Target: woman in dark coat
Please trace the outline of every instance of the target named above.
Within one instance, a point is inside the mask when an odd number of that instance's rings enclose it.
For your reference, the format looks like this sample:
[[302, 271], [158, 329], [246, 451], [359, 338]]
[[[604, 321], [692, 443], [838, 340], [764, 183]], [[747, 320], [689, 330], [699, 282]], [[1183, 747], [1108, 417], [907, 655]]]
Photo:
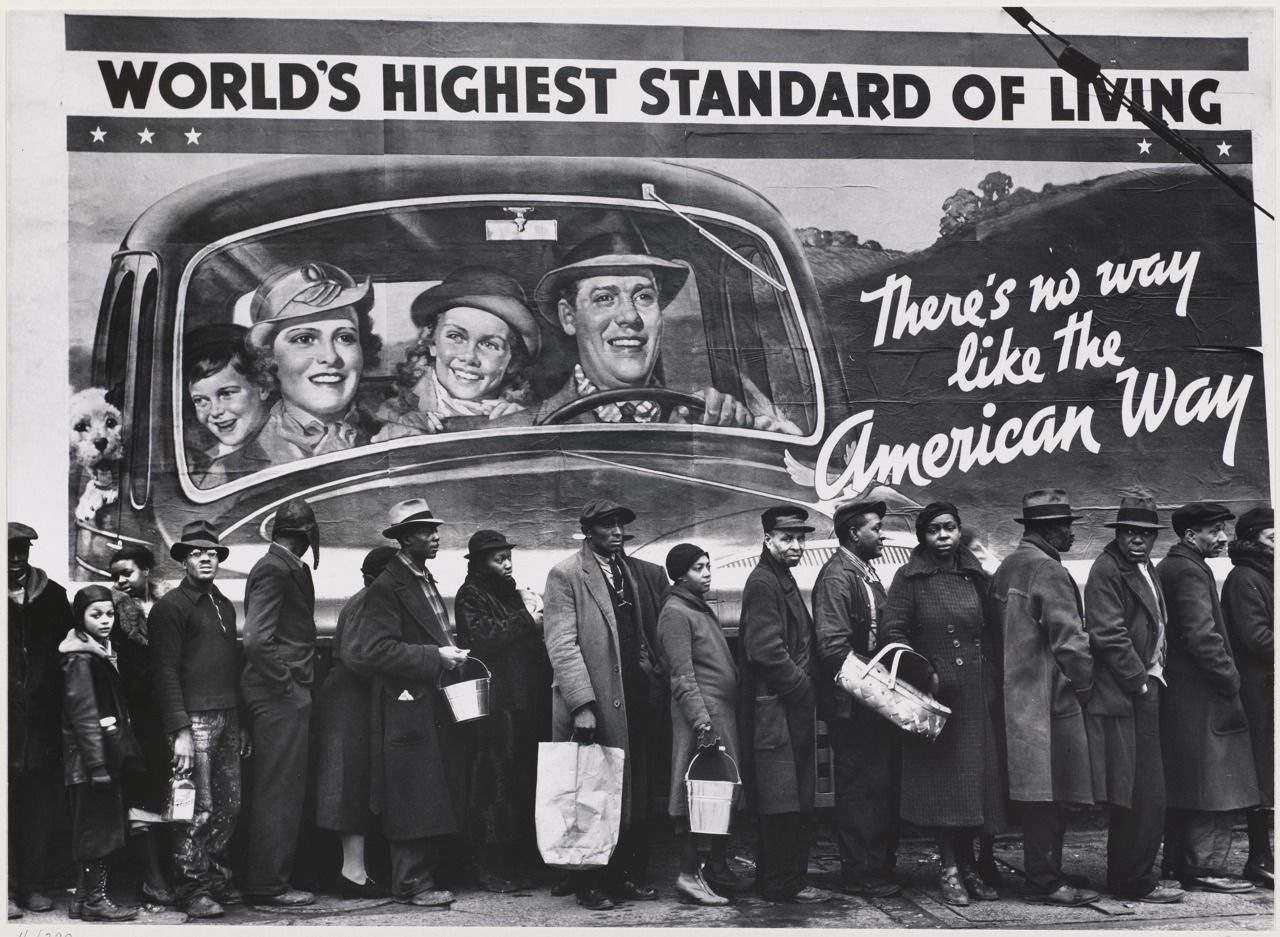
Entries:
[[479, 530], [469, 539], [468, 576], [454, 599], [459, 645], [472, 651], [491, 671], [489, 716], [476, 722], [470, 777], [468, 811], [475, 876], [479, 885], [487, 891], [506, 892], [527, 888], [533, 883], [527, 871], [537, 859], [534, 814], [538, 743], [550, 739], [551, 668], [543, 642], [540, 601], [530, 590], [518, 588], [513, 577], [512, 544], [498, 531]]
[[169, 853], [157, 841], [157, 825], [162, 823], [170, 779], [168, 742], [156, 693], [157, 679], [151, 663], [147, 619], [159, 591], [150, 576], [156, 562], [152, 550], [140, 545], [128, 545], [112, 554], [109, 567], [115, 586], [111, 593], [116, 617], [111, 639], [117, 654], [120, 681], [142, 758], [142, 771], [125, 779], [125, 801], [129, 811], [129, 842], [139, 865], [143, 901], [169, 907], [176, 899], [167, 882], [160, 857]]
[[992, 717], [995, 696], [999, 691], [998, 662], [990, 653], [995, 639], [986, 607], [988, 579], [975, 555], [960, 543], [960, 517], [955, 505], [938, 501], [924, 508], [915, 521], [919, 544], [906, 564], [899, 569], [888, 592], [880, 643], [903, 642], [931, 661], [935, 674], [936, 698], [953, 710], [940, 736], [933, 742], [914, 736], [903, 739], [901, 814], [906, 821], [936, 831], [942, 867], [940, 881], [944, 902], [965, 906], [971, 899], [995, 900], [998, 893], [980, 879], [973, 865], [971, 845], [974, 834], [997, 833], [1004, 823], [1004, 787], [1000, 773], [998, 730]]
[[370, 723], [371, 683], [367, 674], [354, 670], [348, 659], [352, 620], [360, 614], [368, 587], [396, 554], [396, 547], [381, 546], [369, 551], [361, 565], [364, 587], [347, 601], [340, 610], [333, 638], [333, 660], [316, 700], [315, 718], [318, 728], [317, 827], [339, 832], [344, 856], [338, 887], [345, 898], [373, 898], [389, 896], [389, 886], [370, 877], [366, 867], [366, 836], [376, 827], [370, 808]]
[[1274, 862], [1269, 836], [1274, 800], [1273, 780], [1274, 738], [1274, 525], [1272, 508], [1268, 507], [1246, 511], [1236, 524], [1236, 538], [1228, 548], [1233, 567], [1222, 590], [1222, 603], [1228, 634], [1241, 680], [1240, 698], [1248, 719], [1261, 803], [1247, 812], [1249, 855], [1243, 876], [1269, 889], [1274, 886]]
[[729, 901], [711, 889], [711, 881], [721, 890], [736, 890], [741, 884], [726, 862], [728, 836], [711, 837], [710, 858], [704, 870], [699, 861], [696, 838], [690, 831], [684, 773], [697, 753], [720, 748], [737, 763], [739, 755], [736, 709], [738, 702], [738, 674], [731, 652], [717, 619], [704, 598], [711, 586], [711, 564], [708, 553], [693, 544], [679, 544], [667, 554], [665, 567], [674, 584], [666, 594], [657, 623], [657, 647], [661, 667], [669, 682], [672, 696], [671, 721], [673, 738], [668, 813], [675, 818], [682, 845], [680, 871], [674, 888], [684, 898], [700, 905], [724, 905]]

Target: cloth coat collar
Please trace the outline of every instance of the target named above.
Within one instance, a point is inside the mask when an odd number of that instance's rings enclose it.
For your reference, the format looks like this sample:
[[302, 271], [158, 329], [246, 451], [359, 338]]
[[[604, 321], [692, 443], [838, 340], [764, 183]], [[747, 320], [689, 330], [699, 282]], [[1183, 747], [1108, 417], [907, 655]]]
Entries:
[[309, 566], [299, 557], [294, 554], [280, 543], [274, 541], [269, 546], [268, 555], [276, 557], [277, 561], [285, 565], [294, 581], [309, 600], [314, 600], [314, 584]]
[[1189, 559], [1204, 571], [1212, 575], [1212, 571], [1207, 562], [1200, 552], [1180, 541], [1169, 548], [1166, 558], [1179, 557]]
[[1061, 554], [1053, 547], [1040, 535], [1032, 532], [1026, 532], [1022, 538], [1021, 543], [1028, 544], [1034, 548], [1044, 553], [1052, 559], [1061, 563]]
[[1104, 547], [1104, 552], [1110, 555], [1116, 562], [1122, 577], [1122, 581], [1136, 596], [1154, 621], [1160, 621], [1163, 617], [1163, 597], [1159, 594], [1160, 586], [1155, 571], [1149, 559], [1146, 564], [1147, 571], [1156, 590], [1153, 596], [1149, 587], [1144, 589], [1139, 565], [1130, 560], [1113, 540]]
[[189, 602], [193, 607], [206, 595], [212, 598], [215, 602], [225, 599], [215, 584], [211, 584], [208, 592], [201, 591], [192, 582], [189, 577], [184, 576], [177, 589]]
[[[405, 563], [392, 560], [385, 569], [384, 574], [390, 576], [395, 590], [400, 600], [409, 610], [413, 619], [441, 646], [454, 644], [447, 633], [448, 622], [438, 620], [422, 589], [422, 577], [417, 576], [415, 570], [409, 568]], [[427, 570], [426, 578], [434, 584], [434, 579]]]
[[101, 658], [116, 667], [116, 659], [109, 642], [105, 648], [93, 639], [83, 636], [74, 629], [70, 629], [58, 647], [58, 651], [63, 654], [84, 653]]
[[770, 552], [766, 545], [762, 550], [759, 566], [763, 567], [778, 579], [785, 592], [796, 591], [797, 587], [791, 568], [776, 560]]
[[[605, 580], [597, 558], [588, 541], [584, 541], [580, 554], [581, 567], [587, 591], [599, 607], [603, 616], [615, 631], [617, 627], [609, 587]], [[618, 556], [619, 562], [626, 568], [626, 556]], [[624, 572], [624, 577], [634, 578], [629, 567]]]
[[[902, 568], [902, 576], [923, 576], [953, 571], [939, 567], [932, 553], [922, 544], [914, 548], [907, 562]], [[956, 551], [956, 565], [955, 572], [972, 572], [983, 575], [981, 564], [969, 548], [958, 544]]]
[[29, 604], [41, 595], [49, 582], [47, 574], [42, 569], [29, 565], [26, 578], [23, 584], [24, 596], [24, 604]]
[[711, 609], [704, 596], [696, 594], [682, 584], [672, 584], [663, 597], [664, 602], [669, 598], [676, 598], [699, 611], [712, 614]]

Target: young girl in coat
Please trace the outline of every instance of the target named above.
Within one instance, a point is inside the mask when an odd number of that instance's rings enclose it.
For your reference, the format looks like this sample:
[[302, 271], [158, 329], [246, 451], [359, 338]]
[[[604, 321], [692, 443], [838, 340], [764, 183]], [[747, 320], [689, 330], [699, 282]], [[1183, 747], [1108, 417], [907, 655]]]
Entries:
[[95, 585], [79, 590], [72, 603], [74, 627], [59, 646], [64, 677], [63, 710], [64, 777], [72, 798], [72, 855], [80, 867], [80, 877], [70, 916], [88, 921], [128, 921], [137, 916], [137, 908], [118, 908], [107, 895], [106, 858], [125, 846], [126, 820], [122, 781], [125, 774], [138, 768], [139, 752], [123, 696], [115, 658], [109, 638], [116, 619], [113, 600], [109, 589]]

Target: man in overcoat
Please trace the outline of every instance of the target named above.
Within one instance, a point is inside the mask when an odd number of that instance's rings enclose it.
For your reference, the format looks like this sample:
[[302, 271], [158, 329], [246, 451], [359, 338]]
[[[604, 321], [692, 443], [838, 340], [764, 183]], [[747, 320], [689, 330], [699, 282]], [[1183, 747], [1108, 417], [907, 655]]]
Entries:
[[438, 688], [442, 673], [459, 667], [468, 656], [451, 637], [447, 609], [425, 561], [438, 555], [440, 521], [421, 497], [394, 504], [383, 537], [398, 541], [400, 550], [366, 592], [363, 613], [349, 622], [348, 658], [352, 667], [371, 676], [371, 810], [381, 818], [383, 832], [390, 844], [392, 897], [398, 902], [425, 907], [450, 905], [455, 896], [436, 881], [446, 856], [447, 837], [463, 830], [465, 801], [465, 737]]
[[1167, 611], [1149, 556], [1161, 525], [1153, 498], [1123, 496], [1114, 522], [1105, 525], [1116, 532], [1091, 567], [1085, 590], [1086, 628], [1094, 661], [1094, 690], [1087, 703], [1085, 715], [1089, 738], [1095, 800], [1110, 804], [1107, 850], [1107, 889], [1118, 897], [1149, 903], [1170, 903], [1182, 900], [1182, 890], [1161, 886], [1155, 865], [1164, 826], [1165, 802], [1164, 772], [1159, 744], [1159, 712], [1166, 654]]
[[578, 903], [591, 910], [608, 910], [618, 900], [653, 900], [657, 891], [637, 881], [647, 860], [648, 844], [644, 829], [649, 798], [647, 737], [657, 729], [649, 718], [651, 691], [656, 676], [651, 642], [667, 577], [661, 566], [624, 556], [625, 526], [637, 518], [633, 511], [608, 499], [595, 499], [583, 506], [579, 520], [585, 539], [581, 550], [557, 564], [549, 574], [544, 595], [544, 637], [553, 672], [553, 741], [576, 741], [620, 748], [625, 752], [622, 818], [619, 841], [606, 870], [575, 873], [573, 884]]
[[831, 900], [832, 893], [807, 884], [806, 878], [816, 786], [815, 769], [816, 726], [812, 621], [791, 569], [799, 563], [804, 551], [806, 533], [814, 531], [803, 508], [778, 506], [762, 512], [764, 540], [761, 558], [744, 585], [740, 630], [744, 667], [740, 700], [744, 711], [739, 724], [745, 767], [743, 772], [757, 814], [756, 889], [769, 900], [809, 903]]
[[61, 747], [62, 678], [58, 645], [72, 627], [72, 614], [65, 590], [29, 561], [31, 543], [39, 537], [36, 531], [24, 523], [8, 522], [8, 661], [9, 679], [8, 738], [8, 850], [9, 918], [21, 917], [19, 901], [30, 911], [51, 912], [54, 903], [47, 893], [50, 849], [55, 834], [57, 805], [63, 790]]
[[865, 897], [888, 897], [900, 893], [901, 886], [884, 878], [893, 867], [897, 842], [900, 771], [899, 730], [883, 717], [855, 701], [835, 685], [835, 677], [851, 653], [874, 654], [887, 593], [872, 564], [883, 552], [882, 520], [887, 508], [884, 501], [844, 504], [835, 510], [834, 527], [840, 546], [822, 568], [813, 589], [813, 615], [820, 682], [819, 703], [823, 701], [834, 764], [836, 840], [841, 862], [841, 887], [848, 893]]
[[1083, 623], [1083, 609], [1079, 593], [1061, 558], [1075, 540], [1070, 526], [1080, 518], [1072, 513], [1066, 490], [1040, 489], [1024, 494], [1021, 517], [1014, 519], [1026, 529], [1017, 549], [1002, 562], [993, 580], [992, 594], [1002, 626], [1004, 654], [1004, 701], [1010, 798], [1019, 808], [1023, 822], [1025, 871], [1033, 900], [1069, 907], [1097, 901], [1099, 893], [1069, 885], [1063, 874], [1061, 856], [1066, 824], [1065, 804], [1091, 804], [1093, 800], [1089, 752], [1083, 710], [1093, 687], [1093, 663]]
[[310, 568], [300, 559], [310, 549], [314, 566], [318, 567], [319, 534], [314, 513], [305, 500], [292, 499], [276, 510], [268, 552], [251, 569], [245, 587], [244, 651], [247, 662], [241, 680], [242, 693], [252, 719], [251, 729], [256, 753], [249, 817], [249, 855], [245, 891], [254, 904], [284, 907], [305, 906], [314, 902], [314, 894], [290, 886], [308, 777], [308, 754], [316, 637], [314, 588]]
[[1227, 545], [1226, 522], [1234, 515], [1221, 503], [1203, 502], [1184, 505], [1172, 514], [1172, 527], [1178, 540], [1156, 568], [1169, 616], [1168, 658], [1165, 670], [1168, 688], [1161, 705], [1160, 720], [1168, 806], [1164, 862], [1186, 889], [1225, 892], [1249, 891], [1253, 884], [1228, 874], [1227, 866], [1232, 836], [1232, 812], [1255, 805], [1259, 798], [1247, 719], [1239, 695], [1241, 682], [1232, 651], [1213, 572], [1205, 560], [1220, 555]]

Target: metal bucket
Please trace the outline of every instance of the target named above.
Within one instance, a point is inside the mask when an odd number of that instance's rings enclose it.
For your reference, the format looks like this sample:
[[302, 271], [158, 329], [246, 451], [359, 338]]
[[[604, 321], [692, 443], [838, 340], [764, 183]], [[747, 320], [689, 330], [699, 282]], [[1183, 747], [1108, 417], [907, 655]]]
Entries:
[[685, 782], [690, 828], [693, 833], [720, 835], [728, 835], [741, 780], [737, 764], [722, 746], [718, 751], [732, 766], [736, 780], [703, 780], [690, 778], [693, 766], [705, 752], [701, 751], [691, 759], [685, 775]]
[[489, 714], [489, 697], [491, 673], [479, 658], [469, 657], [458, 669], [462, 670], [467, 664], [473, 661], [481, 666], [485, 672], [485, 676], [481, 678], [461, 681], [441, 687], [454, 719], [457, 724], [485, 717]]

